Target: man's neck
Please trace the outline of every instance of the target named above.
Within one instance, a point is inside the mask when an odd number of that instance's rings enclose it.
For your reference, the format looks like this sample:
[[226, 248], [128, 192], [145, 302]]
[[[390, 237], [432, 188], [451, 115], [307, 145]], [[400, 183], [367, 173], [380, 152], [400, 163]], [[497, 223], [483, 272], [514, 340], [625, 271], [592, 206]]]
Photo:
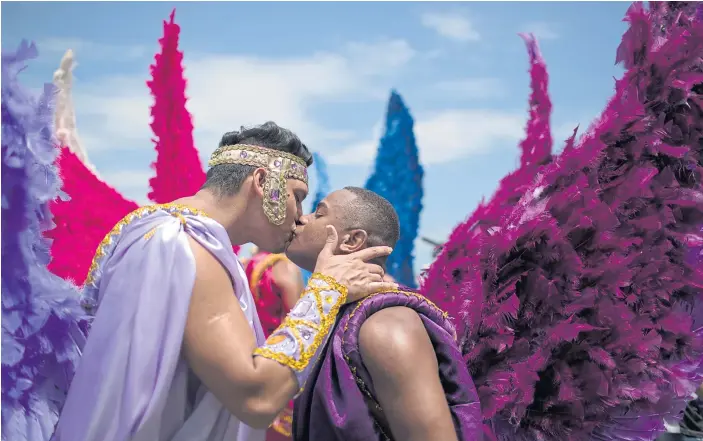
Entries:
[[176, 200], [174, 203], [182, 204], [192, 208], [202, 210], [209, 217], [223, 226], [227, 232], [232, 245], [241, 245], [250, 241], [249, 227], [246, 221], [246, 202], [242, 196], [238, 195], [231, 197], [218, 197], [208, 190], [202, 190], [194, 195]]

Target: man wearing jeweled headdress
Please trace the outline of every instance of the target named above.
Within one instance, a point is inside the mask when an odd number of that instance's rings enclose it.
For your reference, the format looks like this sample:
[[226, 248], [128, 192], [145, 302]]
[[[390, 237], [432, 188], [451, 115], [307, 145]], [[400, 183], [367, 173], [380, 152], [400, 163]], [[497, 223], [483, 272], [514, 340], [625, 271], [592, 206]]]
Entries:
[[[103, 199], [99, 191], [86, 199], [86, 188], [102, 189], [104, 193], [114, 192], [117, 199], [124, 199], [97, 178], [95, 167], [89, 162], [87, 153], [79, 141], [72, 97], [72, 72], [74, 65], [73, 51], [68, 50], [53, 78], [58, 90], [56, 102], [55, 123], [57, 138], [63, 147], [60, 163], [64, 187], [72, 199], [59, 202], [53, 206], [57, 228], [48, 233], [54, 240], [52, 244], [53, 261], [50, 267], [55, 273], [69, 280], [84, 280], [96, 246], [114, 222], [135, 209], [136, 205], [125, 199], [123, 204], [107, 203], [102, 205], [113, 220], [104, 212], [96, 213], [82, 205], [81, 201], [92, 203], [96, 198]], [[157, 157], [154, 167], [156, 175], [149, 183], [152, 191], [148, 195], [155, 202], [167, 202], [177, 197], [190, 195], [192, 190], [200, 187], [206, 178], [199, 161], [192, 161], [193, 154], [197, 155], [189, 127], [190, 115], [185, 108], [184, 89], [162, 86], [166, 84], [181, 83], [185, 86], [181, 65], [168, 64], [177, 48], [180, 29], [171, 14], [170, 20], [164, 22], [164, 37], [160, 40], [161, 50], [151, 68], [153, 80], [148, 83], [154, 99], [155, 122], [152, 126], [157, 144]], [[282, 255], [259, 250], [249, 260], [242, 260], [265, 337], [273, 333], [304, 291], [304, 285], [299, 269]], [[267, 432], [266, 441], [282, 441], [290, 438], [292, 411], [291, 403], [277, 417]], [[179, 140], [163, 132], [163, 127], [183, 126]], [[88, 252], [78, 253], [76, 247], [79, 237], [85, 246], [79, 248]], [[169, 174], [175, 168], [180, 171], [180, 177]], [[234, 251], [238, 254], [239, 246], [234, 246]], [[67, 243], [74, 245], [69, 250]]]
[[293, 240], [302, 212], [301, 204], [307, 194], [307, 169], [313, 158], [305, 145], [290, 131], [270, 122], [226, 134], [210, 158], [206, 184], [196, 194], [170, 203], [140, 207], [117, 224], [98, 247], [84, 287], [84, 306], [92, 317], [88, 337], [53, 438], [57, 441], [264, 441], [266, 428], [303, 386], [329, 336], [341, 306], [376, 291], [393, 289], [395, 285], [383, 281], [383, 268], [368, 262], [390, 253], [391, 248], [380, 246], [345, 256], [333, 255], [338, 238], [335, 228], [327, 227], [328, 237], [303, 296], [270, 337], [266, 340], [247, 278], [231, 246], [251, 242], [267, 252], [282, 253]]

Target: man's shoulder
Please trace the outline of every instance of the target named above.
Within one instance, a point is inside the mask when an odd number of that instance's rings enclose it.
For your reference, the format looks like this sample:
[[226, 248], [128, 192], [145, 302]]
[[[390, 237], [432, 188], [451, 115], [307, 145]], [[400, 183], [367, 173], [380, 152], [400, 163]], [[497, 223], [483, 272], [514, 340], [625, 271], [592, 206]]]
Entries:
[[374, 313], [361, 325], [359, 333], [359, 345], [362, 352], [366, 357], [370, 356], [374, 358], [394, 353], [398, 356], [412, 355], [413, 348], [418, 340], [427, 338], [428, 334], [418, 312], [411, 308], [404, 306], [390, 306]]
[[349, 305], [345, 311], [345, 315], [354, 315], [361, 310], [368, 317], [363, 321], [362, 326], [379, 321], [383, 323], [388, 322], [388, 326], [399, 317], [404, 317], [409, 320], [421, 323], [420, 314], [441, 325], [446, 321], [449, 315], [420, 293], [412, 289], [402, 287], [396, 290], [380, 292], [371, 295]]
[[413, 366], [418, 357], [434, 357], [434, 349], [426, 329], [418, 313], [413, 309], [403, 306], [393, 306], [381, 310], [372, 315], [362, 324], [359, 335], [359, 350], [363, 363], [374, 380], [390, 382], [400, 382], [413, 377]]

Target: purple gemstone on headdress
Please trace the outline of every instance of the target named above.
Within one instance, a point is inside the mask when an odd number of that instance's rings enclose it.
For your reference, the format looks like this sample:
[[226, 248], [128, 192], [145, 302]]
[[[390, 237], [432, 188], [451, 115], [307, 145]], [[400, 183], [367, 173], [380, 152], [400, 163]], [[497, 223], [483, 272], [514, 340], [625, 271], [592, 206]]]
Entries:
[[303, 168], [303, 174], [306, 175], [307, 175], [307, 169], [305, 168]]
[[294, 163], [290, 165], [292, 166], [291, 167], [293, 170], [297, 170], [297, 165], [298, 164]]
[[277, 201], [279, 198], [279, 194], [280, 196], [279, 190], [274, 190], [272, 191], [271, 192], [271, 198], [273, 201]]
[[240, 157], [242, 158], [246, 158], [247, 156], [247, 152], [245, 151], [241, 151], [240, 153]]
[[275, 159], [274, 164], [276, 167], [280, 167], [281, 163], [281, 161], [280, 160], [276, 160]]

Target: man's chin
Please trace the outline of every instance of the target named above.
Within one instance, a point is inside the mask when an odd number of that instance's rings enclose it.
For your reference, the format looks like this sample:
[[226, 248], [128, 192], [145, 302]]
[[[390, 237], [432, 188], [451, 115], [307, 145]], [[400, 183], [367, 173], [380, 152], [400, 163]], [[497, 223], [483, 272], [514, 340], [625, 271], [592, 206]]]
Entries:
[[314, 271], [314, 262], [311, 269], [310, 267], [308, 259], [305, 259], [305, 255], [301, 254], [293, 242], [285, 251], [286, 257], [299, 267], [310, 272]]

